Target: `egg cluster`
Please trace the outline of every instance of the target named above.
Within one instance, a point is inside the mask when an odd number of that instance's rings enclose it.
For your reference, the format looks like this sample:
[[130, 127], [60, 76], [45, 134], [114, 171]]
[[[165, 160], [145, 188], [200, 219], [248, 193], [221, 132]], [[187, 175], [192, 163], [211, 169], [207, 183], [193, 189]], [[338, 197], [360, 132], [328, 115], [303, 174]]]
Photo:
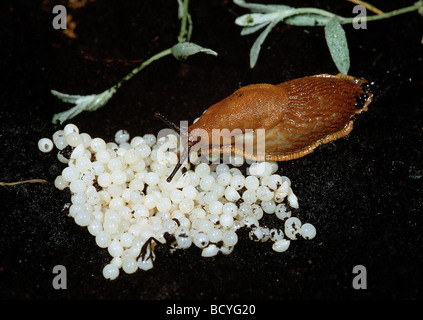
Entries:
[[[41, 151], [50, 152], [54, 146], [59, 150], [57, 154], [58, 160], [67, 165], [55, 180], [55, 187], [61, 190], [69, 188], [72, 202], [68, 212], [77, 224], [88, 229], [99, 247], [106, 248], [112, 258], [102, 271], [106, 279], [116, 279], [121, 269], [130, 275], [139, 269], [146, 270], [153, 268], [154, 247], [159, 244], [165, 244], [170, 234], [174, 240], [171, 245], [171, 250], [186, 249], [194, 245], [202, 250], [202, 257], [212, 257], [219, 253], [230, 255], [238, 241], [237, 230], [242, 227], [249, 228], [249, 237], [254, 241], [273, 241], [272, 249], [278, 252], [287, 251], [291, 241], [301, 237], [308, 239], [314, 238], [316, 231], [313, 225], [308, 223], [302, 224], [298, 217], [291, 217], [291, 208], [298, 208], [298, 200], [291, 187], [290, 179], [274, 173], [279, 169], [276, 162], [253, 163], [249, 167], [245, 177], [239, 167], [244, 164], [244, 159], [232, 156], [230, 164], [203, 163], [195, 152], [190, 155], [190, 163], [186, 162], [170, 182], [166, 180], [178, 161], [179, 138], [172, 134], [159, 138], [151, 134], [130, 138], [128, 131], [120, 130], [116, 133], [114, 142], [106, 142], [100, 138], [92, 138], [88, 133], [80, 133], [77, 126], [69, 124], [53, 134], [52, 140], [43, 137], [38, 145]], [[258, 223], [264, 214], [273, 214], [285, 224], [283, 229], [271, 229]]]

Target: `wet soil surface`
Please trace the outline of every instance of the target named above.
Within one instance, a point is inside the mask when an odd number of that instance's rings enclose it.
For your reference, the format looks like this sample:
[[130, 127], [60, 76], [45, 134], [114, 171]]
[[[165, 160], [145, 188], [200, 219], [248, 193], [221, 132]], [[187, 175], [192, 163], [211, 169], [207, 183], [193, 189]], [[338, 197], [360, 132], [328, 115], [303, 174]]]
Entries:
[[[355, 30], [351, 25], [345, 26], [351, 57], [350, 74], [371, 81], [375, 99], [367, 112], [357, 117], [354, 129], [349, 136], [321, 147], [306, 157], [280, 164], [279, 174], [289, 176], [301, 207], [294, 214], [317, 227], [317, 236], [313, 241], [297, 240], [284, 254], [272, 251], [270, 243], [257, 243], [250, 241], [245, 231], [239, 231], [239, 242], [232, 254], [203, 259], [195, 248], [170, 254], [165, 246], [157, 246], [155, 267], [147, 272], [139, 271], [131, 275], [121, 274], [116, 281], [104, 280], [101, 269], [111, 260], [107, 250], [99, 248], [87, 230], [76, 225], [64, 205], [70, 202], [69, 190], [59, 191], [51, 184], [25, 184], [1, 187], [0, 226], [0, 298], [9, 299], [422, 299], [423, 236], [423, 140], [422, 17], [415, 12], [390, 19], [368, 23], [366, 30]], [[72, 94], [93, 94], [109, 88], [146, 58], [176, 43], [179, 30], [176, 1], [104, 1], [90, 1], [81, 9], [67, 9], [76, 25], [74, 40], [52, 26], [54, 4], [68, 4], [60, 1], [8, 1], [0, 3], [1, 66], [2, 74], [0, 124], [0, 180], [8, 182], [39, 178], [52, 182], [65, 166], [56, 159], [56, 152], [42, 154], [36, 144], [41, 137], [49, 137], [63, 126], [51, 124], [52, 114], [70, 107], [49, 94], [51, 89]], [[82, 131], [111, 142], [119, 129], [127, 129], [133, 136], [159, 132], [165, 125], [152, 115], [157, 111], [176, 122], [195, 119], [208, 107], [244, 85], [263, 82], [275, 84], [299, 77], [323, 73], [337, 74], [326, 45], [323, 28], [277, 26], [265, 41], [257, 66], [249, 69], [249, 49], [258, 35], [240, 36], [240, 28], [234, 24], [234, 19], [247, 11], [226, 0], [218, 1], [191, 1], [190, 10], [194, 25], [192, 41], [215, 50], [220, 56], [196, 55], [183, 62], [167, 57], [152, 64], [124, 85], [105, 107], [95, 112], [81, 114], [72, 120]], [[319, 7], [346, 16], [352, 16], [352, 4], [346, 1], [291, 1], [289, 5]], [[67, 271], [67, 290], [55, 290], [52, 285], [54, 265], [64, 265]], [[355, 290], [352, 285], [355, 265], [365, 266], [367, 273], [367, 289]], [[412, 1], [371, 1], [385, 11], [413, 4]], [[264, 223], [277, 225], [275, 216], [265, 216]]]

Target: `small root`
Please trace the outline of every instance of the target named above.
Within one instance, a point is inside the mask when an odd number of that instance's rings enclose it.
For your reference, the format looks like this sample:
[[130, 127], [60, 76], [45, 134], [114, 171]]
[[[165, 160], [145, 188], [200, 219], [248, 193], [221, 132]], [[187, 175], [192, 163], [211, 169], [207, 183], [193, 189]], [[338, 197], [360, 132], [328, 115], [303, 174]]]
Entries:
[[0, 182], [0, 186], [10, 186], [22, 184], [29, 183], [39, 183], [46, 184], [50, 183], [46, 180], [42, 179], [29, 179], [31, 180], [26, 180], [14, 182]]
[[368, 10], [369, 10], [378, 15], [384, 14], [384, 12], [383, 11], [368, 3], [360, 0], [346, 0], [358, 5], [362, 5], [363, 6]]

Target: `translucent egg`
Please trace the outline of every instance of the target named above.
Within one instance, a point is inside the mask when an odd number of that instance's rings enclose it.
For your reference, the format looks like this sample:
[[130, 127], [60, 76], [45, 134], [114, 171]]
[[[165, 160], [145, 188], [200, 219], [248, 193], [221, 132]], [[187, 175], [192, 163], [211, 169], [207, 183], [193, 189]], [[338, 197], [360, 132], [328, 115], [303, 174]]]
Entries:
[[316, 235], [316, 229], [313, 225], [309, 223], [306, 223], [301, 226], [301, 234], [303, 238], [309, 240], [313, 239]]
[[239, 190], [243, 188], [245, 184], [245, 177], [242, 175], [236, 175], [232, 177], [230, 185], [236, 190]]
[[106, 248], [110, 245], [111, 241], [111, 237], [110, 234], [109, 234], [104, 231], [99, 231], [96, 236], [95, 240], [97, 245], [101, 248]]
[[53, 148], [54, 144], [53, 143], [50, 139], [46, 138], [43, 138], [38, 141], [38, 147], [40, 151], [46, 153], [50, 152]]
[[302, 224], [300, 220], [296, 217], [289, 217], [285, 222], [284, 230], [285, 234], [288, 238], [292, 240], [296, 240], [301, 234], [301, 228]]
[[60, 190], [64, 190], [69, 184], [69, 182], [64, 179], [63, 176], [60, 175], [56, 177], [54, 183], [55, 187]]
[[256, 202], [257, 200], [257, 195], [255, 190], [248, 190], [248, 189], [244, 191], [242, 195], [242, 199], [243, 199], [245, 203], [252, 204]]
[[219, 250], [215, 244], [211, 244], [202, 250], [201, 256], [204, 257], [212, 257], [216, 255], [219, 251]]
[[223, 204], [219, 201], [215, 200], [216, 201], [212, 201], [209, 205], [209, 209], [211, 214], [214, 214], [218, 215], [222, 212], [223, 208]]
[[201, 178], [200, 183], [200, 187], [203, 191], [207, 191], [211, 189], [212, 186], [215, 181], [215, 180], [212, 175], [208, 175]]
[[111, 157], [108, 151], [104, 149], [105, 150], [100, 150], [100, 151], [96, 153], [96, 160], [103, 164], [107, 164], [110, 161]]
[[80, 172], [77, 168], [73, 167], [67, 167], [63, 169], [62, 174], [63, 179], [68, 182], [71, 182], [78, 179], [80, 174]]
[[179, 209], [181, 212], [186, 214], [190, 212], [194, 209], [194, 202], [193, 200], [188, 198], [184, 198], [179, 204]]
[[125, 172], [121, 170], [116, 170], [112, 172], [110, 176], [111, 183], [118, 185], [121, 185], [125, 183], [127, 179], [127, 176]]
[[275, 214], [279, 219], [284, 220], [289, 219], [287, 218], [291, 217], [291, 211], [290, 211], [286, 208], [285, 204], [281, 203], [281, 204], [276, 205], [275, 210]]
[[128, 131], [124, 130], [120, 130], [116, 132], [115, 137], [115, 142], [119, 144], [121, 144], [129, 141], [130, 137]]
[[195, 171], [196, 174], [201, 178], [208, 176], [210, 173], [210, 168], [208, 164], [204, 163], [200, 163], [200, 164], [196, 166]]
[[209, 243], [209, 239], [207, 235], [203, 232], [199, 232], [195, 234], [193, 238], [193, 243], [199, 248], [205, 248]]
[[182, 191], [185, 198], [188, 198], [194, 200], [196, 197], [198, 193], [198, 191], [195, 187], [191, 185], [186, 185], [188, 186], [183, 187]]
[[66, 141], [69, 145], [73, 147], [77, 147], [77, 146], [82, 144], [82, 142], [83, 142], [81, 137], [78, 133], [74, 132], [72, 132], [66, 136]]
[[230, 247], [230, 246], [234, 246], [238, 241], [238, 237], [236, 233], [232, 230], [228, 230], [224, 232], [222, 238], [224, 245]]
[[267, 186], [259, 186], [257, 190], [257, 198], [263, 201], [268, 201], [272, 199], [274, 195], [274, 192], [270, 190]]
[[273, 243], [272, 248], [274, 251], [279, 252], [284, 252], [289, 248], [290, 244], [290, 240], [285, 239], [281, 239]]
[[99, 138], [95, 138], [91, 140], [91, 142], [90, 146], [92, 151], [96, 153], [97, 153], [103, 150], [106, 150], [106, 143], [103, 139]]
[[234, 188], [230, 186], [228, 186], [225, 191], [225, 197], [228, 201], [235, 202], [240, 199], [240, 196], [237, 190]]
[[257, 190], [258, 186], [259, 188], [260, 183], [259, 179], [255, 176], [247, 176], [245, 180], [245, 187], [249, 190]]
[[127, 258], [122, 260], [122, 269], [125, 273], [130, 274], [134, 273], [136, 272], [138, 268], [138, 264], [136, 260], [133, 258]]
[[158, 201], [157, 206], [157, 210], [160, 212], [168, 212], [171, 208], [171, 204], [172, 204], [170, 199], [168, 198], [160, 198]]
[[71, 133], [79, 133], [79, 128], [75, 125], [70, 123], [66, 125], [65, 126], [63, 130], [64, 135], [67, 136]]
[[210, 242], [216, 243], [222, 240], [223, 235], [223, 231], [221, 229], [211, 228], [212, 229], [208, 230], [207, 235], [209, 239]]
[[235, 203], [231, 202], [229, 202], [224, 204], [222, 210], [223, 214], [229, 214], [233, 217], [235, 217], [238, 213], [238, 208]]
[[116, 266], [112, 264], [108, 264], [103, 268], [103, 272], [102, 272], [105, 279], [114, 280], [119, 276], [119, 268]]
[[84, 227], [88, 226], [91, 222], [91, 214], [85, 210], [81, 210], [81, 211], [77, 213], [74, 219], [75, 219], [76, 224], [77, 224], [80, 226]]
[[75, 193], [79, 192], [83, 193], [85, 190], [87, 186], [85, 182], [81, 180], [73, 180], [72, 182], [71, 180], [69, 187], [71, 192]]
[[155, 172], [148, 172], [144, 180], [146, 184], [151, 185], [157, 185], [159, 181], [159, 175]]
[[223, 214], [222, 214], [219, 221], [221, 226], [224, 228], [228, 229], [228, 228], [232, 227], [233, 223], [234, 223], [234, 219], [232, 215], [233, 214], [227, 213]]
[[226, 172], [220, 173], [217, 177], [217, 183], [224, 187], [228, 186], [231, 182], [232, 176], [230, 172], [228, 171]]
[[108, 250], [109, 254], [113, 257], [117, 257], [121, 256], [123, 252], [123, 248], [119, 241], [117, 240], [113, 240], [110, 244], [108, 248]]

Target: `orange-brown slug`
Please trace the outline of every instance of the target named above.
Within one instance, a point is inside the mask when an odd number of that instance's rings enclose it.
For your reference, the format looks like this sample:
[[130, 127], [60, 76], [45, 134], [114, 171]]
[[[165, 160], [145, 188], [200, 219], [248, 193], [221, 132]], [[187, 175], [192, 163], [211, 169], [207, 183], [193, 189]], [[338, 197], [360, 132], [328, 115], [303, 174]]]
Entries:
[[[336, 75], [322, 74], [288, 81], [278, 85], [264, 84], [253, 84], [241, 88], [226, 98], [208, 108], [198, 121], [181, 131], [177, 126], [171, 123], [170, 125], [180, 130], [182, 138], [186, 138], [187, 143], [178, 164], [167, 180], [170, 181], [182, 164], [188, 157], [192, 146], [209, 153], [220, 152], [231, 152], [250, 160], [259, 161], [283, 161], [297, 159], [310, 153], [318, 146], [348, 135], [352, 129], [356, 114], [366, 111], [373, 98], [366, 85], [366, 80], [340, 74]], [[235, 144], [234, 139], [239, 135], [244, 135], [244, 141], [249, 140], [255, 148], [248, 150]], [[217, 129], [221, 136], [217, 141], [212, 139]], [[249, 138], [247, 138], [247, 130], [251, 130]], [[227, 143], [221, 144], [222, 139]], [[260, 136], [258, 132], [265, 132]]]

